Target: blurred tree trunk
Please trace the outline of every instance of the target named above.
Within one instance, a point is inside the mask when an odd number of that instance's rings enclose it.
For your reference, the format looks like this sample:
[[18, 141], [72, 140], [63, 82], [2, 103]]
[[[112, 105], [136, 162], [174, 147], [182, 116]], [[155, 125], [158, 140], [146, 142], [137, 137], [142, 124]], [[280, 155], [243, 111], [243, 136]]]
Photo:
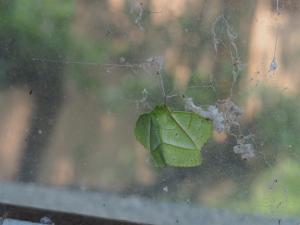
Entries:
[[[43, 62], [26, 62], [17, 70], [22, 71], [22, 75], [25, 79], [25, 84], [28, 88], [28, 94], [32, 96], [33, 100], [33, 112], [31, 116], [31, 121], [29, 131], [23, 147], [19, 170], [17, 177], [19, 181], [29, 182], [34, 181], [38, 178], [39, 172], [41, 169], [42, 159], [53, 131], [61, 106], [63, 98], [63, 75], [61, 66], [50, 64]], [[16, 81], [18, 84], [18, 79], [22, 79], [16, 74]]]
[[28, 127], [30, 120], [32, 109], [32, 105], [29, 96], [25, 90], [13, 89], [1, 93], [1, 98], [0, 105], [1, 103], [0, 114], [0, 177], [2, 179], [12, 179], [16, 176], [17, 170], [17, 166], [19, 162], [20, 150], [24, 144], [25, 137], [27, 133], [26, 131]]
[[[29, 129], [24, 142], [20, 142], [21, 148], [20, 166], [17, 173], [17, 179], [21, 181], [35, 181], [38, 177], [42, 162], [42, 159], [53, 130], [58, 114], [60, 110], [63, 97], [63, 82], [62, 65], [32, 60], [33, 57], [41, 56], [45, 58], [57, 58], [64, 55], [64, 49], [60, 49], [60, 47], [53, 44], [51, 40], [38, 29], [40, 23], [32, 23], [30, 27], [27, 23], [23, 24], [16, 19], [15, 10], [19, 1], [5, 0], [0, 2], [0, 12], [4, 19], [0, 23], [1, 27], [0, 36], [0, 53], [1, 71], [0, 76], [1, 80], [0, 84], [2, 88], [6, 88], [11, 87], [16, 88], [27, 89], [29, 97], [31, 97], [33, 102], [32, 115], [30, 115]], [[23, 13], [32, 13], [27, 11]]]

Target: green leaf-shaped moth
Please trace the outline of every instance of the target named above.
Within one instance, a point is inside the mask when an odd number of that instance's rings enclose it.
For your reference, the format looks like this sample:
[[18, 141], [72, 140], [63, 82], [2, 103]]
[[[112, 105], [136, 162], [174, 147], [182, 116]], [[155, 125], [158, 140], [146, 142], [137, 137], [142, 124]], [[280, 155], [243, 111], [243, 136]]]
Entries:
[[161, 167], [168, 165], [178, 167], [191, 167], [201, 165], [201, 156], [200, 151], [202, 147], [212, 135], [212, 123], [209, 119], [204, 118], [199, 115], [192, 112], [178, 111], [172, 111], [166, 106], [158, 106], [151, 112], [140, 115], [136, 123], [135, 131], [135, 135], [137, 139], [144, 147], [150, 151], [153, 161], [156, 166]]

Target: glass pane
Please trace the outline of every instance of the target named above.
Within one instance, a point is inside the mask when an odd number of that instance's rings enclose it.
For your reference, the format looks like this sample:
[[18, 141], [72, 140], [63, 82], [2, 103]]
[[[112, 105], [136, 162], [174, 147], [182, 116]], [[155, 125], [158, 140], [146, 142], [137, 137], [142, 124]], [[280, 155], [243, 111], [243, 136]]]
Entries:
[[[65, 204], [51, 204], [51, 199], [61, 199], [69, 193], [80, 196], [84, 199], [103, 197], [95, 210], [82, 210], [86, 213], [119, 217], [111, 211], [119, 209], [121, 213], [133, 207], [136, 211], [143, 205], [149, 210], [130, 216], [118, 216], [122, 219], [165, 225], [163, 218], [171, 224], [199, 224], [195, 220], [198, 210], [212, 216], [227, 211], [241, 219], [245, 215], [260, 215], [274, 223], [284, 223], [285, 218], [299, 217], [300, 180], [300, 151], [299, 147], [300, 117], [298, 62], [300, 48], [299, 29], [299, 3], [295, 1], [269, 0], [261, 1], [243, 1], [151, 0], [62, 1], [54, 0], [1, 0], [0, 8], [0, 184], [3, 188], [0, 201], [10, 201], [7, 194], [11, 189], [19, 193], [10, 192], [18, 204], [30, 204], [21, 197], [30, 189], [32, 203], [42, 200], [33, 194], [44, 188], [48, 207], [69, 210]], [[147, 120], [135, 134], [138, 119], [142, 114], [152, 112], [158, 106], [167, 106], [148, 115]], [[109, 208], [110, 201], [115, 201], [116, 208]]]

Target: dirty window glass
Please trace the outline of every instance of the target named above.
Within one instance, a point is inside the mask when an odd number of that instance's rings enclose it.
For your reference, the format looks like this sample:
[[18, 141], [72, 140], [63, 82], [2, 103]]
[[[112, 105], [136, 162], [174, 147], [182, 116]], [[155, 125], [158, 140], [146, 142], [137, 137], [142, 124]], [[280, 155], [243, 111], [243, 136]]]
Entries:
[[[299, 23], [299, 2], [291, 0], [238, 1], [152, 0], [59, 1], [55, 0], [0, 0], [0, 202], [4, 202], [69, 211], [111, 218], [157, 224], [235, 224], [253, 224], [297, 224], [300, 210], [300, 151], [300, 134], [299, 71], [298, 65], [300, 48]], [[138, 119], [146, 113], [145, 119], [137, 132]], [[205, 130], [204, 122], [196, 121], [197, 117], [210, 124], [211, 130]]]

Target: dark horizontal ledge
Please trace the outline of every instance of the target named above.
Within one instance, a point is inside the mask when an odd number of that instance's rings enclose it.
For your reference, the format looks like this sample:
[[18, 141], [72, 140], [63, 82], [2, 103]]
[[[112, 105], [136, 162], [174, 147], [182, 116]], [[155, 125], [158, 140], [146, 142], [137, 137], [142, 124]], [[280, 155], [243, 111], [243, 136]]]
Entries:
[[[86, 220], [85, 224], [91, 224], [95, 225], [100, 224], [144, 224], [167, 225], [199, 225], [268, 225], [300, 225], [300, 218], [294, 218], [282, 217], [274, 214], [267, 216], [235, 213], [224, 209], [208, 208], [197, 205], [193, 205], [182, 202], [172, 202], [158, 198], [156, 199], [149, 199], [136, 196], [127, 196], [109, 193], [62, 188], [41, 186], [36, 184], [27, 184], [11, 182], [0, 182], [0, 203], [2, 203], [1, 213], [9, 212], [8, 217], [17, 219], [28, 220], [34, 222], [39, 222], [41, 218], [45, 216], [51, 218], [56, 225], [81, 224], [80, 221]], [[31, 216], [27, 216], [21, 212], [26, 212]]]
[[22, 221], [26, 221], [36, 223], [40, 223], [44, 218], [44, 222], [51, 224], [68, 225], [127, 225], [143, 225], [145, 224], [131, 222], [120, 220], [102, 218], [78, 214], [64, 212], [44, 209], [29, 207], [7, 204], [0, 203], [0, 215], [2, 215], [2, 221], [7, 218], [12, 219], [16, 219]]

